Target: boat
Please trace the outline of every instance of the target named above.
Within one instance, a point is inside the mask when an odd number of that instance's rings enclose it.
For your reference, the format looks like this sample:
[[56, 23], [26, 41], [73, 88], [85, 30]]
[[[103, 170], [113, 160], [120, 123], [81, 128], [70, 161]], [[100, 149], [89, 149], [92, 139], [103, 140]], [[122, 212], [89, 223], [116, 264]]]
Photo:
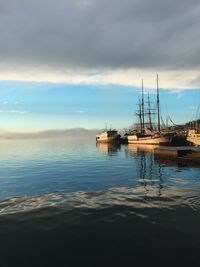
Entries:
[[128, 144], [135, 144], [152, 145], [170, 145], [170, 144], [172, 140], [173, 136], [172, 136], [168, 134], [163, 134], [159, 132], [157, 133], [153, 133], [149, 135], [141, 133], [131, 134], [128, 135]]
[[199, 119], [200, 115], [200, 103], [197, 108], [196, 114], [195, 117], [196, 117], [195, 120], [191, 121], [189, 124], [188, 130], [187, 133], [187, 139], [188, 141], [193, 143], [196, 146], [200, 146], [200, 117]]
[[[148, 98], [148, 110], [146, 113], [144, 110], [144, 98], [143, 79], [142, 82], [142, 93], [141, 102], [139, 98], [139, 111], [135, 113], [139, 118], [140, 122], [139, 125], [139, 129], [134, 130], [130, 130], [128, 134], [127, 135], [128, 140], [128, 144], [134, 144], [155, 145], [170, 145], [171, 142], [174, 135], [174, 134], [169, 132], [161, 131], [160, 116], [160, 104], [159, 93], [158, 78], [158, 74], [157, 77], [157, 129], [153, 129], [153, 127], [151, 117], [152, 114], [150, 106], [149, 95]], [[148, 115], [148, 123], [145, 123], [145, 115]]]
[[200, 131], [199, 131], [196, 129], [191, 129], [189, 130], [188, 131], [187, 136], [187, 140], [197, 146], [200, 146]]
[[96, 135], [96, 143], [119, 143], [120, 141], [121, 136], [120, 135], [116, 130], [111, 130], [112, 129], [108, 130], [105, 130], [100, 133], [101, 134]]

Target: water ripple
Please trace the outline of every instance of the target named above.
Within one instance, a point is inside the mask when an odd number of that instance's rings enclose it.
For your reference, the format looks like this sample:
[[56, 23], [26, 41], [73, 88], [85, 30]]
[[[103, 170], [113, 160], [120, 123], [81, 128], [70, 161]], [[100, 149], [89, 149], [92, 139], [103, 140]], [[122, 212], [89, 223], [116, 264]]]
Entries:
[[119, 187], [117, 188], [111, 188], [110, 190], [93, 192], [82, 192], [60, 193], [49, 194], [38, 196], [33, 196], [11, 197], [0, 201], [0, 215], [11, 214], [23, 212], [27, 212], [35, 210], [40, 209], [51, 207], [56, 207], [63, 210], [67, 211], [79, 208], [84, 209], [84, 208], [97, 210], [116, 206], [133, 207], [134, 209], [149, 208], [159, 208], [172, 209], [177, 206], [181, 207], [186, 205], [196, 211], [200, 212], [200, 196], [198, 191], [185, 190], [169, 189], [163, 190], [162, 196], [158, 196], [151, 192], [147, 195], [142, 195], [141, 192], [142, 188], [133, 188]]

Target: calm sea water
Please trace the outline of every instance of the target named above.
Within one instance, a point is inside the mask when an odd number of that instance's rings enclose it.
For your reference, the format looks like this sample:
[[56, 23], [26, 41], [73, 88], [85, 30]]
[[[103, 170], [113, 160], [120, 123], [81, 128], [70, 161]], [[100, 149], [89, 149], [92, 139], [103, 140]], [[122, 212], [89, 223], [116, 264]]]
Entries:
[[200, 266], [198, 254], [200, 247], [200, 168], [193, 166], [178, 165], [172, 162], [155, 161], [152, 147], [136, 146], [132, 145], [114, 146], [103, 144], [96, 146], [94, 140], [80, 139], [73, 140], [61, 139], [47, 140], [9, 140], [0, 142], [0, 235], [1, 239], [0, 246], [1, 266], [137, 266]]

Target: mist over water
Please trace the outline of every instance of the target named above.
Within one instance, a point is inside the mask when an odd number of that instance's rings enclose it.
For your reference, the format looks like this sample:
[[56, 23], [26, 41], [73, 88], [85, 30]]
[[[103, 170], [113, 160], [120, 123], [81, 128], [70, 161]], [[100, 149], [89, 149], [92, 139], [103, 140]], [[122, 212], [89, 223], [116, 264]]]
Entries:
[[0, 214], [1, 258], [3, 266], [128, 266], [132, 265], [141, 266], [199, 266], [198, 252], [200, 245], [200, 187], [199, 168], [192, 166], [179, 166], [175, 163], [155, 161], [153, 154], [153, 147], [134, 146], [134, 145], [115, 146], [100, 144], [96, 146], [95, 139], [77, 139], [61, 138], [63, 139], [20, 140], [0, 141]]

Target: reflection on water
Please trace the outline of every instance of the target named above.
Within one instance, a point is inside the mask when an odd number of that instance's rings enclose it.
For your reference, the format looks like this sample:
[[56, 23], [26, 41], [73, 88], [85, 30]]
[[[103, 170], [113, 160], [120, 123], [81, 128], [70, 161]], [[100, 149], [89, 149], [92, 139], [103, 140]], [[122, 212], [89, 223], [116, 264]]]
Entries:
[[[65, 193], [61, 194], [57, 193], [30, 197], [26, 196], [9, 198], [0, 201], [0, 215], [6, 215], [25, 212], [29, 212], [51, 207], [57, 208], [66, 212], [72, 210], [79, 208], [80, 209], [92, 209], [99, 210], [115, 206], [124, 206], [135, 209], [135, 213], [137, 216], [137, 210], [140, 215], [141, 213], [141, 209], [159, 208], [175, 209], [178, 207], [192, 206], [193, 211], [197, 211], [200, 207], [200, 198], [196, 195], [200, 192], [196, 190], [175, 190], [163, 189], [162, 197], [154, 195], [141, 195], [140, 189], [129, 188], [125, 187], [116, 187], [105, 191], [89, 192], [81, 192]], [[123, 209], [120, 214], [123, 216]]]
[[200, 266], [200, 262], [198, 257], [200, 234], [199, 228], [200, 220], [200, 181], [198, 168], [186, 167], [155, 161], [152, 151], [154, 147], [129, 145], [117, 146], [106, 144], [96, 144], [90, 140], [64, 140], [5, 141], [0, 143], [0, 233], [1, 239], [0, 246], [1, 266], [128, 266]]
[[199, 266], [200, 261], [198, 255], [200, 235], [199, 228], [200, 219], [199, 208], [199, 192], [188, 190], [163, 190], [162, 197], [149, 196], [145, 197], [138, 195], [138, 189], [122, 187], [104, 191], [92, 192], [78, 192], [62, 194], [52, 194], [40, 196], [10, 198], [0, 202], [1, 213], [0, 218], [0, 233], [1, 237], [0, 248], [1, 262], [2, 266], [128, 266], [175, 266]]
[[96, 143], [96, 147], [102, 152], [102, 154], [106, 155], [111, 156], [115, 155], [119, 150], [120, 152], [121, 145], [118, 143], [114, 144], [116, 143]]
[[122, 187], [140, 189], [140, 194], [162, 196], [162, 189], [200, 189], [199, 172], [199, 168], [187, 167], [165, 164], [154, 159], [153, 154], [154, 146], [130, 145], [99, 144], [95, 145], [95, 140], [77, 140], [59, 139], [57, 140], [40, 140], [8, 141], [0, 143], [0, 199], [17, 196], [32, 196], [56, 193], [79, 192], [93, 192], [118, 187]]
[[139, 161], [137, 168], [138, 168], [139, 178], [140, 176], [139, 181], [140, 185], [144, 187], [145, 193], [147, 196], [153, 194], [161, 197], [163, 185], [162, 174], [163, 176], [162, 169], [162, 168], [160, 164], [156, 165], [154, 163], [154, 157], [153, 152], [156, 147], [157, 146], [149, 145], [137, 145], [129, 144], [128, 147], [128, 151], [129, 155], [133, 157], [134, 159], [136, 156]]
[[195, 189], [199, 189], [200, 182], [198, 176], [199, 169], [196, 164], [194, 166], [178, 163], [174, 161], [160, 159], [158, 158], [154, 158], [153, 152], [156, 146], [140, 145], [128, 145], [126, 153], [127, 153], [134, 158], [134, 161], [139, 161], [136, 167], [138, 175], [140, 178], [139, 180], [140, 184], [144, 186], [146, 194], [158, 193], [156, 195], [161, 196], [163, 188], [177, 188], [179, 189], [184, 187], [184, 189], [189, 188]]
[[140, 145], [134, 144], [128, 144], [128, 149], [129, 153], [133, 155], [133, 154], [138, 153], [139, 155], [140, 151], [142, 153], [146, 152], [144, 153], [153, 153], [153, 150], [157, 147], [159, 146], [153, 145], [148, 145], [138, 144]]
[[182, 161], [178, 160], [178, 161], [171, 159], [173, 160], [167, 159], [165, 159], [156, 157], [154, 162], [156, 163], [154, 164], [157, 164], [161, 166], [172, 167], [177, 167], [181, 169], [185, 168], [189, 168], [193, 167], [194, 168], [198, 168], [198, 169], [200, 168], [199, 164], [198, 164], [194, 162], [189, 160], [190, 161], [184, 161], [186, 160]]

